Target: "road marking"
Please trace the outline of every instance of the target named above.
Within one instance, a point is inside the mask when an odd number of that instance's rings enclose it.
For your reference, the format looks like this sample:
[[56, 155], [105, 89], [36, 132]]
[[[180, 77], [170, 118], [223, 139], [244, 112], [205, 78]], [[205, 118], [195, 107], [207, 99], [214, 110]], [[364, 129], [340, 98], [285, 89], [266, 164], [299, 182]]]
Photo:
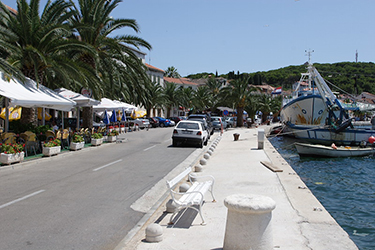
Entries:
[[152, 146], [147, 148], [142, 151], [147, 151], [157, 146], [155, 145]]
[[95, 169], [93, 169], [93, 171], [97, 171], [112, 165], [114, 164], [122, 161], [122, 159], [119, 159], [119, 160], [109, 163], [103, 166], [99, 167]]
[[36, 195], [45, 191], [46, 190], [40, 190], [38, 191], [33, 193], [20, 198], [7, 203], [0, 206], [0, 210], [1, 209], [13, 204], [26, 199]]

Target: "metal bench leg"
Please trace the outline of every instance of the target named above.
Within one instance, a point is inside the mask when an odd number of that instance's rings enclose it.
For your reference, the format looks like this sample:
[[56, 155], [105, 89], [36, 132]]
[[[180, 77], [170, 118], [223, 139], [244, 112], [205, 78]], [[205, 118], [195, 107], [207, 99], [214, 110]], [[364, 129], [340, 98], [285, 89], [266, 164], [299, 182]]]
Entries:
[[198, 209], [194, 207], [190, 207], [194, 209], [198, 212], [200, 216], [202, 221], [201, 225], [206, 225], [205, 221], [204, 220], [203, 216], [201, 212], [201, 205], [198, 205]]

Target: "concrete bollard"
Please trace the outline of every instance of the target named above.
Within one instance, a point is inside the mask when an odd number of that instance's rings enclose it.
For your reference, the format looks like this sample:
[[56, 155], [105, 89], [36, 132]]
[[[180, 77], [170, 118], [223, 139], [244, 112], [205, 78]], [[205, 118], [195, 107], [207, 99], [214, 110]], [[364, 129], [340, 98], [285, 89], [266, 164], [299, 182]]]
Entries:
[[210, 154], [206, 153], [205, 153], [203, 157], [208, 160], [210, 158]]
[[185, 193], [190, 187], [191, 186], [187, 183], [184, 183], [180, 185], [179, 188], [179, 192], [181, 193]]
[[275, 208], [276, 204], [274, 200], [265, 196], [255, 195], [235, 194], [225, 198], [224, 203], [228, 210], [225, 234], [223, 250], [274, 250], [271, 225], [272, 211]]
[[199, 164], [195, 166], [195, 172], [202, 172], [203, 170], [203, 169], [202, 165]]
[[264, 129], [258, 129], [258, 149], [263, 149], [264, 147], [264, 138], [265, 134]]
[[210, 156], [211, 155], [213, 154], [213, 151], [209, 149], [207, 152]]
[[236, 133], [233, 134], [234, 137], [234, 141], [238, 141], [239, 139], [240, 134]]
[[146, 231], [146, 241], [149, 242], [158, 242], [162, 241], [163, 230], [161, 226], [158, 224], [154, 223], [147, 226]]
[[206, 165], [207, 164], [207, 160], [203, 158], [201, 159], [200, 160], [200, 164], [202, 165]]
[[170, 199], [166, 204], [166, 212], [168, 213], [172, 213], [176, 210], [178, 206], [173, 200], [174, 199]]
[[191, 180], [191, 182], [196, 182], [198, 177], [198, 175], [194, 173], [192, 173], [191, 175], [190, 173], [189, 180]]

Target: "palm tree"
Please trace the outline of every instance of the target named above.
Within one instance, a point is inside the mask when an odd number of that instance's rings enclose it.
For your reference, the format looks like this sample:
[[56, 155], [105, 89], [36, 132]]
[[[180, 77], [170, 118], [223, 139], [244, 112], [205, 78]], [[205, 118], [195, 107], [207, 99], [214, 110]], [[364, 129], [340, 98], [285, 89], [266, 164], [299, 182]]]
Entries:
[[195, 92], [191, 87], [183, 88], [185, 87], [180, 87], [177, 91], [177, 96], [178, 102], [177, 104], [182, 107], [186, 110], [190, 110], [193, 106], [193, 100], [195, 93]]
[[[63, 0], [48, 1], [41, 15], [39, 15], [39, 6], [40, 0], [31, 0], [29, 5], [25, 0], [17, 0], [17, 16], [12, 13], [0, 2], [0, 28], [1, 54], [6, 61], [15, 69], [16, 74], [19, 70], [25, 76], [35, 80], [37, 84], [41, 84], [51, 88], [62, 87], [71, 87], [72, 81], [84, 83], [87, 83], [94, 79], [92, 71], [76, 60], [76, 52], [85, 53], [94, 55], [95, 51], [81, 41], [67, 39], [72, 33], [69, 25], [72, 13], [68, 9], [73, 5]], [[35, 109], [31, 109], [23, 108], [21, 123], [27, 123], [34, 122], [35, 113]]]
[[166, 117], [168, 117], [170, 116], [170, 112], [173, 106], [177, 105], [177, 92], [176, 85], [173, 83], [169, 82], [165, 82], [165, 85], [163, 89], [163, 102], [167, 109], [167, 112]]
[[130, 46], [133, 46], [137, 48], [144, 47], [151, 50], [151, 45], [144, 40], [136, 36], [125, 35], [110, 37], [113, 32], [122, 28], [131, 28], [134, 32], [139, 32], [139, 28], [137, 22], [133, 19], [115, 19], [110, 15], [122, 0], [78, 0], [79, 9], [75, 7], [76, 11], [73, 20], [73, 26], [76, 31], [76, 38], [85, 42], [94, 47], [98, 55], [98, 59], [88, 54], [82, 54], [81, 59], [99, 72], [104, 84], [99, 92], [95, 92], [96, 97], [100, 97], [104, 96], [116, 99], [122, 96], [118, 90], [125, 88], [127, 83], [131, 82], [132, 86], [143, 89], [143, 86], [138, 84], [138, 78], [142, 77], [145, 82], [147, 78], [145, 65], [140, 61]]
[[195, 92], [194, 99], [193, 97], [193, 102], [194, 108], [198, 111], [206, 111], [210, 106], [211, 102], [209, 92], [207, 87], [205, 86], [199, 86]]
[[269, 95], [265, 94], [263, 94], [259, 96], [258, 103], [259, 110], [262, 111], [263, 115], [262, 120], [265, 120], [268, 115], [269, 115], [271, 111], [273, 114], [277, 114], [279, 111], [280, 110], [282, 101], [280, 97], [273, 98]]
[[[144, 40], [136, 36], [126, 35], [110, 37], [113, 32], [122, 28], [130, 28], [136, 32], [140, 32], [137, 22], [133, 19], [114, 19], [111, 15], [112, 11], [117, 7], [121, 0], [78, 0], [79, 9], [75, 6], [75, 14], [73, 18], [73, 26], [76, 32], [75, 36], [77, 40], [81, 40], [91, 45], [96, 51], [99, 57], [93, 57], [91, 54], [81, 53], [80, 60], [86, 63], [96, 70], [101, 78], [102, 82], [98, 87], [93, 89], [94, 94], [98, 99], [104, 96], [114, 99], [131, 98], [126, 101], [133, 100], [135, 104], [139, 104], [145, 100], [144, 91], [147, 86], [150, 82], [146, 73], [146, 67], [137, 57], [130, 45], [137, 48], [144, 47], [151, 50], [151, 45]], [[84, 125], [92, 127], [92, 109], [86, 108], [85, 110]]]
[[172, 67], [168, 67], [164, 74], [165, 76], [175, 78], [179, 78], [181, 77], [177, 70], [174, 66], [170, 66]]
[[151, 109], [155, 108], [159, 108], [162, 106], [163, 98], [163, 89], [159, 83], [153, 82], [151, 86], [151, 87], [145, 89], [146, 95], [146, 101], [144, 102], [144, 106], [146, 109], [148, 116], [152, 117], [151, 116]]
[[249, 101], [249, 97], [251, 96], [252, 92], [256, 90], [256, 89], [249, 86], [249, 77], [245, 77], [247, 78], [240, 79], [236, 79], [231, 82], [229, 86], [223, 88], [221, 93], [223, 100], [226, 100], [228, 106], [233, 107], [235, 107], [237, 111], [237, 126], [242, 128], [243, 124], [243, 112]]
[[220, 96], [220, 92], [222, 85], [216, 78], [209, 78], [206, 84], [210, 97], [210, 103], [209, 107], [213, 112], [217, 107], [218, 105], [221, 101]]

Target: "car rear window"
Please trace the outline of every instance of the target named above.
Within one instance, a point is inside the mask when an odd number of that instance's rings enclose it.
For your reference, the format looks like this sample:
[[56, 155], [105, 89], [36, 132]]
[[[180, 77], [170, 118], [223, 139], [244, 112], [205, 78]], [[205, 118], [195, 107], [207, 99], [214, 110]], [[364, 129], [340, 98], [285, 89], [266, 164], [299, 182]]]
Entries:
[[197, 130], [199, 129], [199, 125], [197, 123], [187, 122], [180, 122], [177, 127], [177, 128], [188, 129], [193, 129]]

